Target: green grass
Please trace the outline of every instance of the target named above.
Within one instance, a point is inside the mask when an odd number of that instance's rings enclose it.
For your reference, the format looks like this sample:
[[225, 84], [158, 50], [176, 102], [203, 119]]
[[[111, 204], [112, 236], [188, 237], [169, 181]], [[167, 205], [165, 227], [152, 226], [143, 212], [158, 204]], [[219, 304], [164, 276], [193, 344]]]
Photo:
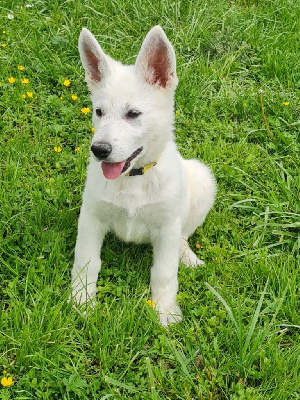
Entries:
[[[258, 399], [295, 400], [300, 398], [299, 283], [300, 212], [299, 105], [299, 23], [300, 5], [296, 0], [236, 1], [108, 1], [92, 0], [84, 1], [32, 0], [33, 8], [26, 8], [23, 1], [3, 0], [0, 5], [0, 149], [0, 302], [0, 366], [15, 380], [11, 387], [0, 387], [0, 400], [31, 399], [226, 399], [231, 400]], [[178, 298], [183, 310], [184, 322], [166, 330], [159, 325], [157, 317], [147, 304], [152, 253], [151, 247], [121, 244], [112, 236], [107, 237], [103, 251], [98, 301], [95, 311], [84, 316], [67, 302], [80, 205], [92, 128], [90, 114], [82, 114], [81, 108], [91, 106], [77, 49], [77, 41], [81, 27], [86, 26], [95, 34], [106, 52], [126, 63], [132, 63], [148, 30], [159, 22], [176, 48], [179, 82], [176, 98], [176, 127], [178, 147], [185, 158], [197, 157], [212, 167], [218, 182], [218, 195], [216, 204], [204, 224], [191, 239], [191, 244], [207, 264], [194, 270], [181, 266], [179, 275], [180, 287]], [[274, 139], [266, 132], [258, 90], [262, 88], [265, 115]], [[72, 82], [69, 87], [62, 85], [66, 78]], [[54, 152], [54, 146], [61, 146], [62, 152]], [[19, 81], [25, 78], [30, 79], [27, 85]], [[10, 76], [17, 80], [9, 84]]]

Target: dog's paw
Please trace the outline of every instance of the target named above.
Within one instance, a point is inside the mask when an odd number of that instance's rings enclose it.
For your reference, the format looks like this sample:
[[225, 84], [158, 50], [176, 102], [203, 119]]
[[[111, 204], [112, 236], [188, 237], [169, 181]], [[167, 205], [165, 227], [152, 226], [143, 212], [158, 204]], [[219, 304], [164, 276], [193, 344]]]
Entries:
[[96, 291], [97, 293], [96, 285], [93, 285], [93, 287], [85, 288], [87, 287], [73, 287], [72, 293], [70, 299], [70, 301], [72, 301], [74, 306], [88, 305], [90, 308], [94, 308], [96, 304]]
[[184, 252], [181, 255], [181, 262], [190, 268], [194, 268], [198, 266], [199, 265], [204, 265], [204, 261], [203, 261], [197, 257], [195, 253], [189, 248], [186, 248]]
[[162, 326], [166, 327], [169, 325], [167, 324], [177, 323], [181, 321], [182, 319], [182, 313], [179, 306], [176, 304], [173, 305], [168, 307], [165, 307], [158, 303], [155, 307], [158, 313], [160, 322]]

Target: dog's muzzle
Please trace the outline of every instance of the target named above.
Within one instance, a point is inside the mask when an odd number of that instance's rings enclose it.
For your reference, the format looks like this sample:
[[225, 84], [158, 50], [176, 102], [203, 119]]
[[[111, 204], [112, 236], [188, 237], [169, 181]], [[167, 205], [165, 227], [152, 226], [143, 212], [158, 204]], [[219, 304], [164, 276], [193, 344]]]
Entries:
[[133, 152], [131, 156], [126, 159], [122, 161], [116, 162], [106, 161], [112, 151], [112, 147], [109, 143], [101, 142], [96, 142], [91, 145], [91, 150], [96, 158], [100, 161], [102, 161], [101, 166], [103, 174], [106, 179], [115, 179], [130, 168], [131, 162], [143, 151], [143, 147], [138, 148], [137, 150]]

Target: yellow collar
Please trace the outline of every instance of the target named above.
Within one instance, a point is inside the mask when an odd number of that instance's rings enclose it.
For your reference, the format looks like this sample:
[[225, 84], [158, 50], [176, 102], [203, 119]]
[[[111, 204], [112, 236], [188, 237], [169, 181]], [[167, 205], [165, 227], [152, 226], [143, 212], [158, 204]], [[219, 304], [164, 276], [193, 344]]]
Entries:
[[143, 167], [138, 168], [130, 170], [126, 175], [127, 176], [133, 176], [142, 175], [146, 172], [151, 168], [157, 164], [157, 159], [156, 161], [148, 164]]

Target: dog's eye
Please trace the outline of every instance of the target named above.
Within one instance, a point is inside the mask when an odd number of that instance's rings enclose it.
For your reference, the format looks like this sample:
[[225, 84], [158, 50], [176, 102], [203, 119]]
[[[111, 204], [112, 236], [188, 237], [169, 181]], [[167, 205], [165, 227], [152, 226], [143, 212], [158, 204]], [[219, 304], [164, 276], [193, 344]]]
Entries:
[[96, 114], [99, 118], [100, 117], [103, 115], [102, 112], [101, 108], [97, 108], [96, 110]]
[[126, 117], [130, 119], [134, 119], [138, 118], [141, 114], [141, 112], [136, 110], [129, 110], [126, 115]]

